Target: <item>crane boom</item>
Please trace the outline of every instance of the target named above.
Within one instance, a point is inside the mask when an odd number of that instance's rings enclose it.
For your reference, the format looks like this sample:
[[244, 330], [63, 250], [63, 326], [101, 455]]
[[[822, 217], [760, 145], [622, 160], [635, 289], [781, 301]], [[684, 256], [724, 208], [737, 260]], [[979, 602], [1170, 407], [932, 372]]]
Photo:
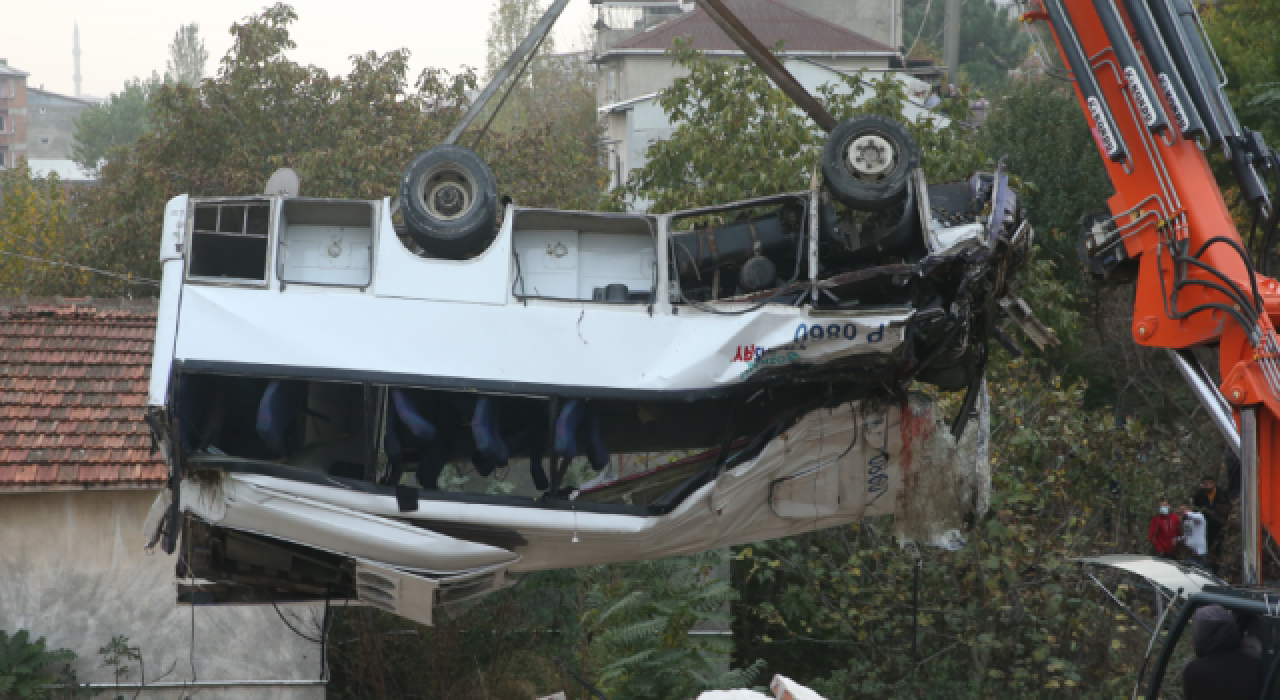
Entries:
[[[1257, 269], [1209, 166], [1205, 148], [1219, 147], [1230, 163], [1244, 201], [1256, 208], [1265, 230], [1274, 230], [1278, 217], [1265, 181], [1280, 168], [1280, 161], [1258, 134], [1240, 125], [1224, 92], [1225, 79], [1194, 7], [1185, 0], [1039, 0], [1023, 20], [1046, 20], [1072, 74], [1075, 87], [1116, 194], [1107, 201], [1111, 217], [1099, 219], [1081, 233], [1081, 250], [1088, 268], [1097, 274], [1135, 265], [1137, 286], [1131, 329], [1138, 345], [1167, 348], [1195, 392], [1241, 458], [1244, 477], [1245, 583], [1258, 582], [1260, 528], [1280, 537], [1280, 349], [1274, 326], [1280, 314], [1280, 283]], [[1215, 387], [1188, 349], [1218, 345], [1222, 385]]]

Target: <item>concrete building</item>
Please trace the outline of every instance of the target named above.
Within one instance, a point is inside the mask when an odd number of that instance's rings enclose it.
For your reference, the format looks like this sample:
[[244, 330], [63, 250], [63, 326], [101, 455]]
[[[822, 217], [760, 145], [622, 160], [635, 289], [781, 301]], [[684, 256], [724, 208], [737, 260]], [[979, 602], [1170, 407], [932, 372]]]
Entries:
[[[597, 23], [596, 62], [600, 68], [598, 104], [605, 131], [605, 145], [614, 185], [624, 183], [632, 170], [644, 166], [649, 145], [656, 140], [667, 139], [677, 126], [670, 123], [656, 99], [661, 91], [688, 73], [665, 54], [678, 37], [690, 40], [692, 47], [709, 55], [735, 60], [747, 60], [728, 36], [701, 9], [689, 9], [674, 3], [658, 3], [629, 9], [638, 22], [632, 30], [612, 29], [604, 19]], [[931, 86], [896, 70], [903, 63], [900, 51], [845, 26], [867, 20], [863, 17], [874, 3], [828, 2], [817, 0], [725, 0], [728, 7], [768, 47], [784, 41], [783, 62], [800, 83], [813, 94], [823, 84], [843, 86], [842, 75], [852, 75], [865, 69], [872, 78], [891, 72], [905, 85], [910, 103], [903, 106], [908, 118], [914, 119], [928, 112], [922, 108]], [[799, 5], [831, 17], [825, 17], [800, 9]]]
[[27, 157], [28, 133], [28, 116], [26, 80], [29, 74], [9, 65], [7, 59], [0, 58], [0, 169], [16, 167], [19, 158]]
[[[146, 675], [136, 662], [120, 691], [129, 698], [144, 680], [143, 698], [207, 697], [318, 700], [325, 695], [319, 646], [294, 634], [271, 607], [185, 606], [176, 604], [175, 557], [144, 548], [143, 521], [166, 478], [165, 465], [151, 450], [150, 434], [143, 420], [156, 314], [154, 301], [24, 300], [0, 300], [0, 629], [12, 634], [22, 629], [47, 640], [48, 649], [68, 648], [79, 656], [73, 665], [80, 681], [105, 689], [115, 687], [114, 669], [104, 666], [97, 650], [119, 635], [140, 648]], [[312, 605], [280, 605], [281, 611], [303, 634], [318, 635], [321, 611]]]
[[28, 157], [33, 160], [63, 160], [71, 158], [75, 135], [75, 121], [85, 109], [92, 107], [96, 103], [89, 99], [70, 97], [39, 88], [29, 87], [27, 93], [27, 103], [29, 116], [28, 137]]
[[75, 133], [75, 121], [83, 111], [96, 103], [95, 99], [69, 97], [27, 85], [29, 74], [9, 65], [6, 59], [0, 58], [0, 169], [16, 167], [20, 159], [26, 158], [34, 175], [43, 177], [55, 172], [63, 182], [87, 184], [96, 178], [84, 171], [71, 159]]

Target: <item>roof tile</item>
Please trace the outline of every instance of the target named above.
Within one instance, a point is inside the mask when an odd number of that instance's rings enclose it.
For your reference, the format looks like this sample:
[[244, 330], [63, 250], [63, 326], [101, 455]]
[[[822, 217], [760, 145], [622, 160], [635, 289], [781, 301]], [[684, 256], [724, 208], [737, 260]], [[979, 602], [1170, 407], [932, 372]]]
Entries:
[[[724, 0], [727, 7], [767, 46], [771, 47], [780, 41], [784, 41], [786, 50], [831, 53], [875, 53], [894, 52], [893, 48], [843, 27], [787, 6], [776, 0]], [[671, 48], [675, 39], [684, 37], [692, 40], [692, 48], [704, 51], [739, 51], [738, 47], [702, 9], [697, 9], [618, 43], [608, 52], [634, 50], [665, 50]]]
[[160, 487], [166, 478], [167, 469], [158, 454], [152, 454], [149, 429], [143, 421], [156, 316], [154, 300], [31, 299], [0, 299], [0, 486], [33, 488], [77, 485], [102, 488], [115, 486]]

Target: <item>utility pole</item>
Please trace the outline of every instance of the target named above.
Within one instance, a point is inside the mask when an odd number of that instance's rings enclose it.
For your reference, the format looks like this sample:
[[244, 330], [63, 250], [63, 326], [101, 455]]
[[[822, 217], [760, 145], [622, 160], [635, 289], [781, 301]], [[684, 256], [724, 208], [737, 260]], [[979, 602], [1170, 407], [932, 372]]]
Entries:
[[959, 40], [962, 4], [962, 0], [946, 0], [944, 23], [944, 57], [947, 67], [947, 82], [951, 85], [958, 85], [959, 51]]

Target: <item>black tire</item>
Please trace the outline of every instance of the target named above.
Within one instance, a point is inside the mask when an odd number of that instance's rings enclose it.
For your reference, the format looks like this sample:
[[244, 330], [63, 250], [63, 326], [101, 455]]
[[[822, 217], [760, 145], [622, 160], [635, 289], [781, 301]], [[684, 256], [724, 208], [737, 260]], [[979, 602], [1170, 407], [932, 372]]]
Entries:
[[471, 150], [455, 145], [439, 145], [415, 156], [403, 173], [399, 196], [405, 224], [416, 243], [430, 254], [453, 259], [471, 257], [486, 249], [495, 236], [495, 226], [498, 216], [498, 198], [495, 178], [487, 164]]
[[[829, 135], [824, 145], [822, 167], [825, 182], [832, 195], [848, 206], [859, 210], [874, 211], [885, 209], [900, 200], [906, 190], [911, 173], [919, 166], [920, 155], [918, 146], [902, 124], [880, 115], [863, 115], [848, 119], [837, 126]], [[854, 162], [850, 158], [851, 148], [859, 146], [861, 152], [876, 156], [874, 160]]]

